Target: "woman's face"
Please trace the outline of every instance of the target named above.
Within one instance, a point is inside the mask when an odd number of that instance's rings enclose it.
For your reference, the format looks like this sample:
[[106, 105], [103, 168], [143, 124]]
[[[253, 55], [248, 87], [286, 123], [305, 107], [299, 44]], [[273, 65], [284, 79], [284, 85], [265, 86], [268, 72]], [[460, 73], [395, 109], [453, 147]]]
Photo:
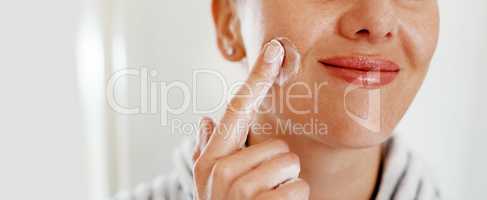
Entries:
[[[230, 34], [219, 33], [219, 42], [229, 39], [229, 43], [242, 51], [241, 55], [252, 65], [265, 42], [277, 37], [285, 37], [294, 43], [301, 55], [301, 63], [299, 73], [283, 86], [273, 90], [273, 95], [279, 99], [272, 104], [272, 116], [285, 121], [290, 120], [295, 124], [306, 124], [313, 123], [327, 126], [326, 134], [312, 136], [317, 140], [336, 147], [363, 147], [379, 144], [391, 136], [393, 130], [409, 106], [417, 92], [425, 76], [437, 43], [439, 18], [436, 0], [251, 0], [238, 0], [229, 3], [227, 7], [222, 6], [213, 11], [227, 9], [229, 18], [228, 29]], [[369, 74], [367, 79], [367, 73], [354, 71], [355, 67], [373, 67], [378, 63], [381, 73]], [[346, 63], [342, 66], [333, 66], [325, 61], [333, 62], [334, 57], [338, 63]], [[350, 64], [354, 69], [342, 69]], [[374, 76], [385, 77], [373, 80]], [[355, 82], [351, 79], [362, 79]]]

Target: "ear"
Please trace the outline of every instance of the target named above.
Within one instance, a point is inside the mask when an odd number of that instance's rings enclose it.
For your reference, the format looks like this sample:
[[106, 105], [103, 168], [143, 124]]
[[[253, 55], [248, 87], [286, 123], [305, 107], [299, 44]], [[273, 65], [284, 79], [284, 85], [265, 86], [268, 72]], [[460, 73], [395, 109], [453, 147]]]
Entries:
[[235, 3], [231, 0], [212, 0], [212, 14], [216, 32], [217, 40], [217, 44], [220, 51], [224, 58], [230, 61], [240, 61], [247, 56], [244, 47], [240, 29], [240, 22], [238, 17]]

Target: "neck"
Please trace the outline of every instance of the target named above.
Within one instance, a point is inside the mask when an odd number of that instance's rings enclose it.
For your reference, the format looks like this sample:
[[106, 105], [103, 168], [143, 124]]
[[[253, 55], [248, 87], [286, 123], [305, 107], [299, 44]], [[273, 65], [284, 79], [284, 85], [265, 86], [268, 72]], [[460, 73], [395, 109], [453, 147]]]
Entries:
[[[271, 138], [281, 139], [287, 142], [292, 152], [297, 154], [300, 158], [301, 170], [300, 177], [308, 182], [311, 188], [311, 194], [310, 199], [325, 199], [329, 200], [340, 199], [371, 199], [375, 192], [380, 170], [382, 146], [357, 149], [331, 147], [320, 141], [304, 135], [290, 133], [268, 134], [260, 134], [256, 132], [252, 132], [249, 136], [248, 143], [250, 145], [256, 144]], [[271, 124], [274, 130], [277, 130], [277, 118], [258, 116], [256, 123], [265, 124]], [[278, 133], [274, 131], [269, 132], [266, 129], [266, 133]], [[326, 138], [321, 139], [326, 141]]]

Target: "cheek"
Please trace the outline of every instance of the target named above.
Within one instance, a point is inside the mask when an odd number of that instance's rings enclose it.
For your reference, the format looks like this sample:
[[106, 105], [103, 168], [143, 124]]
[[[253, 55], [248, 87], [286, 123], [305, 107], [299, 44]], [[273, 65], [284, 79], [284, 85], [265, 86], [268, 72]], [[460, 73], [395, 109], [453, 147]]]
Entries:
[[[245, 16], [241, 16], [242, 26], [242, 31], [247, 57], [249, 63], [254, 63], [260, 49], [265, 42], [277, 37], [285, 37], [290, 39], [299, 50], [303, 58], [317, 42], [328, 35], [333, 35], [333, 28], [337, 14], [334, 13], [334, 9], [327, 7], [317, 9], [312, 3], [296, 3], [295, 0], [251, 0], [247, 6], [248, 12], [245, 12]], [[308, 12], [303, 12], [304, 9]]]
[[430, 15], [418, 16], [414, 18], [410, 18], [404, 17], [400, 22], [400, 28], [399, 37], [403, 44], [404, 52], [406, 52], [408, 59], [409, 60], [413, 70], [422, 70], [426, 71], [430, 61], [436, 48], [438, 39], [438, 30], [439, 22], [437, 14], [433, 15], [429, 14]]

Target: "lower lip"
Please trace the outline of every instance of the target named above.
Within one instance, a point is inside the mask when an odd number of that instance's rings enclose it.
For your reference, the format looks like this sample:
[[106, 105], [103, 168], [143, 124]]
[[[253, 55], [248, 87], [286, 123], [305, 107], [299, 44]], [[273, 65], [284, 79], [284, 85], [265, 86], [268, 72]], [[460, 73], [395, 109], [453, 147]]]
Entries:
[[331, 75], [341, 79], [349, 83], [363, 88], [372, 89], [379, 88], [389, 84], [396, 78], [400, 71], [365, 71], [354, 69], [331, 66], [322, 63], [328, 71], [329, 71]]

